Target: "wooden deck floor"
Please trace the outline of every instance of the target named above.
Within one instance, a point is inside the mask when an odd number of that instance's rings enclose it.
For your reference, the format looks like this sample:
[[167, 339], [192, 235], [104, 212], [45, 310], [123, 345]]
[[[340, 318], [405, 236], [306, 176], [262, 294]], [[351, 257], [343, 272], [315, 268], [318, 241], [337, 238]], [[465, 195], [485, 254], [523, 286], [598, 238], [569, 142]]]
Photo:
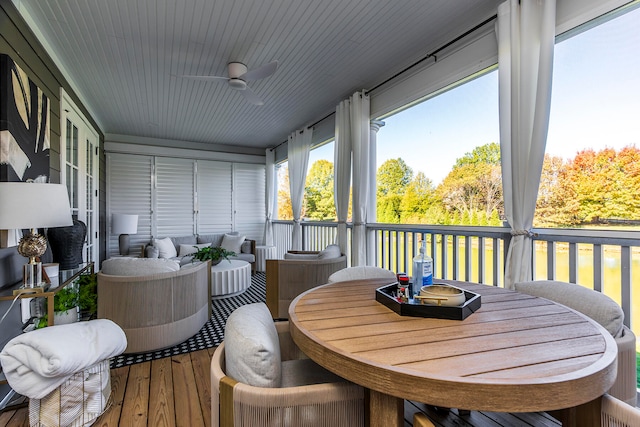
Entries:
[[[92, 425], [99, 427], [169, 427], [173, 426], [196, 427], [210, 427], [210, 386], [209, 365], [214, 349], [209, 349], [151, 361], [111, 370], [112, 382], [112, 406]], [[504, 427], [529, 426], [556, 427], [560, 425], [556, 420], [544, 413], [528, 414], [512, 414], [479, 412], [473, 411], [466, 415], [459, 415], [457, 410], [436, 410], [421, 403], [407, 402], [405, 404], [405, 426], [410, 426], [415, 412], [422, 411], [439, 427], [465, 426], [470, 427]], [[28, 408], [24, 407], [16, 410], [8, 410], [0, 414], [0, 426], [15, 427], [29, 427]]]

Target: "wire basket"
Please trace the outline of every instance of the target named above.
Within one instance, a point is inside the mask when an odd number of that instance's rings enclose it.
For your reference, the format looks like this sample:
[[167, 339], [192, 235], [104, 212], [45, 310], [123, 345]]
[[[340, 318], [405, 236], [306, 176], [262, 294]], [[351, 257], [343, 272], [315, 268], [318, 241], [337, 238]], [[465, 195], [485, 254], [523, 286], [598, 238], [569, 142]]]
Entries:
[[111, 389], [109, 360], [107, 359], [71, 375], [65, 382], [42, 399], [29, 399], [29, 419], [31, 427], [74, 427], [89, 426], [110, 406]]

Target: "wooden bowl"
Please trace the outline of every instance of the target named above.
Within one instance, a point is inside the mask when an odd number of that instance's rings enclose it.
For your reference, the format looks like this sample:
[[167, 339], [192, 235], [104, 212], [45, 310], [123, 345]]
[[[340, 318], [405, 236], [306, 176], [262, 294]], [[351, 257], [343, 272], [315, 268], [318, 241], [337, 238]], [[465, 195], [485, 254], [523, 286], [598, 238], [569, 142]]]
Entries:
[[420, 299], [429, 304], [447, 306], [459, 306], [465, 303], [466, 299], [464, 292], [460, 289], [444, 284], [433, 284], [435, 285], [424, 286], [420, 288], [419, 299]]

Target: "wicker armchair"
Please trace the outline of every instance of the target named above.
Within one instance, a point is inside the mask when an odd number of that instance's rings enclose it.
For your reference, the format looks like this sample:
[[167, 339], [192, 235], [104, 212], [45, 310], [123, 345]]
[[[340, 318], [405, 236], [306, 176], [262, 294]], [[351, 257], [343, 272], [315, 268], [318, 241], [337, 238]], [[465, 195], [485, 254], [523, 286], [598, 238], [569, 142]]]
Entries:
[[266, 303], [274, 319], [288, 319], [288, 309], [291, 301], [303, 292], [320, 285], [328, 283], [328, 279], [331, 274], [346, 267], [347, 263], [346, 256], [342, 255], [337, 257], [327, 258], [317, 258], [320, 252], [310, 251], [291, 251], [286, 254], [296, 256], [300, 258], [279, 260], [266, 260]]
[[364, 426], [364, 392], [362, 387], [330, 374], [331, 382], [320, 383], [317, 378], [309, 374], [313, 362], [300, 351], [290, 336], [288, 322], [276, 322], [276, 328], [280, 343], [283, 383], [281, 388], [256, 387], [236, 381], [225, 374], [225, 346], [224, 341], [216, 350], [211, 361], [211, 427], [250, 426], [316, 426], [321, 427]]
[[634, 407], [637, 403], [636, 337], [633, 332], [622, 324], [624, 317], [622, 310], [613, 300], [601, 293], [575, 284], [557, 281], [531, 281], [515, 283], [515, 289], [520, 292], [552, 300], [582, 313], [599, 323], [613, 335], [618, 347], [618, 364], [616, 381], [608, 393], [612, 396]]

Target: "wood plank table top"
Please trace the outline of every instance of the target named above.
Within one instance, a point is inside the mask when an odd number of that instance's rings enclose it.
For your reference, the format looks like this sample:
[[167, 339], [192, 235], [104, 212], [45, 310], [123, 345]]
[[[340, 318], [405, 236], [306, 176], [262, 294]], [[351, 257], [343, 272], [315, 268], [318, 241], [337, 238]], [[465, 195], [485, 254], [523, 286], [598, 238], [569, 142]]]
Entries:
[[600, 419], [592, 420], [599, 409], [599, 398], [615, 382], [617, 349], [614, 339], [604, 328], [585, 316], [562, 305], [540, 298], [497, 287], [450, 280], [442, 281], [481, 295], [481, 308], [464, 320], [454, 320], [401, 316], [375, 300], [375, 289], [386, 284], [388, 280], [370, 279], [329, 284], [304, 292], [292, 302], [289, 309], [290, 328], [294, 341], [310, 358], [331, 371], [370, 390], [371, 425], [403, 425], [401, 411], [402, 398], [441, 407], [502, 412], [533, 412], [575, 408], [564, 412], [565, 424], [597, 425]]

